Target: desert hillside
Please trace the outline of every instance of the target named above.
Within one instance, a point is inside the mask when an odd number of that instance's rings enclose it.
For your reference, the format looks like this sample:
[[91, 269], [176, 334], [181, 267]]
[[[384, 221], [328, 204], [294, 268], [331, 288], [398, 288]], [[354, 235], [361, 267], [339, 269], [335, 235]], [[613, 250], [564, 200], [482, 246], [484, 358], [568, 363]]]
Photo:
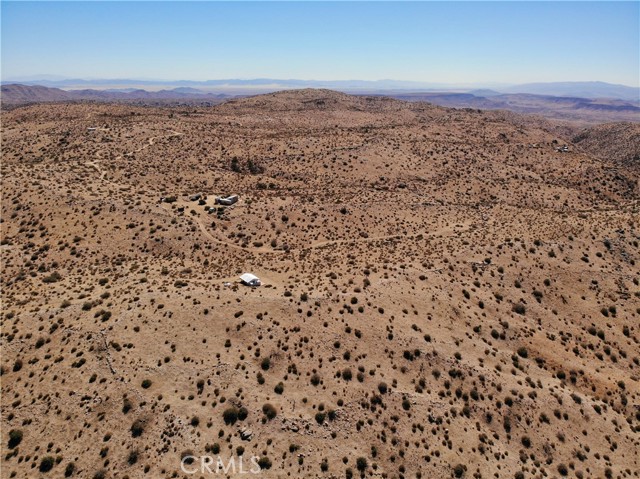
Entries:
[[[640, 177], [637, 136], [624, 125], [603, 126], [561, 136], [552, 124], [501, 111], [458, 110], [379, 97], [355, 97], [326, 90], [300, 90], [233, 100], [213, 107], [156, 108], [109, 104], [38, 104], [2, 112], [2, 371], [2, 477], [158, 478], [215, 476], [181, 470], [182, 457], [220, 456], [224, 461], [259, 458], [259, 478], [553, 478], [631, 478], [640, 476]], [[238, 275], [250, 271], [263, 281], [257, 289], [238, 284]], [[215, 196], [239, 194], [239, 202], [229, 207], [215, 204]], [[254, 477], [235, 470], [219, 477]], [[621, 136], [629, 140], [611, 147], [608, 139]]]
[[587, 152], [598, 158], [602, 158], [610, 163], [617, 164], [630, 169], [640, 170], [640, 124], [628, 123], [615, 123], [611, 124], [605, 124], [579, 130], [573, 139], [574, 143]]

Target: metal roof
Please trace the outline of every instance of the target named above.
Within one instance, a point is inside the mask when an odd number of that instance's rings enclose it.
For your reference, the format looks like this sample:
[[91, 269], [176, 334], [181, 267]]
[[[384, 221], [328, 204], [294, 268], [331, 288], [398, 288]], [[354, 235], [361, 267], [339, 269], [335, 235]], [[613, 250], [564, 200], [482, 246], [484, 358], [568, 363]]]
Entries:
[[240, 278], [243, 282], [249, 283], [253, 281], [258, 280], [259, 282], [259, 278], [256, 276], [250, 273], [245, 273], [241, 275]]

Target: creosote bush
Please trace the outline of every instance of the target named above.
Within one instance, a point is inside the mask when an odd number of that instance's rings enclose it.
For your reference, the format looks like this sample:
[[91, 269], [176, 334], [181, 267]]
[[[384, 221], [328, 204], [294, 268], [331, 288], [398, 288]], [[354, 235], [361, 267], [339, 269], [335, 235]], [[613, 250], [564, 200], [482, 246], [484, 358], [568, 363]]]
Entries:
[[258, 461], [258, 466], [259, 464], [260, 469], [267, 470], [271, 468], [272, 467], [272, 463], [270, 459], [266, 456], [262, 456]]
[[263, 405], [262, 410], [265, 416], [268, 420], [271, 420], [275, 418], [277, 414], [277, 410], [276, 409], [272, 404], [268, 403], [267, 403]]
[[39, 471], [43, 473], [49, 472], [54, 466], [55, 464], [55, 459], [51, 456], [45, 456], [41, 461], [39, 467]]
[[512, 310], [516, 313], [520, 315], [524, 315], [526, 311], [526, 310], [525, 306], [521, 303], [515, 303], [512, 308]]
[[9, 431], [9, 435], [8, 448], [12, 449], [18, 446], [22, 440], [23, 436], [23, 432], [20, 430], [16, 430], [14, 429]]
[[234, 407], [229, 407], [223, 411], [223, 419], [226, 425], [231, 425], [238, 421], [239, 411]]

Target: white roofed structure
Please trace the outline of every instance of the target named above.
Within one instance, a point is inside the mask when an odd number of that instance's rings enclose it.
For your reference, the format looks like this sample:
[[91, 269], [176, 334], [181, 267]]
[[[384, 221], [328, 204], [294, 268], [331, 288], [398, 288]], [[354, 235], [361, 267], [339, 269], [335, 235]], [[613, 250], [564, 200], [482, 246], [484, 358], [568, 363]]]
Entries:
[[241, 282], [246, 285], [251, 286], [259, 286], [262, 284], [261, 283], [260, 279], [256, 276], [250, 273], [245, 273], [240, 276], [240, 278]]

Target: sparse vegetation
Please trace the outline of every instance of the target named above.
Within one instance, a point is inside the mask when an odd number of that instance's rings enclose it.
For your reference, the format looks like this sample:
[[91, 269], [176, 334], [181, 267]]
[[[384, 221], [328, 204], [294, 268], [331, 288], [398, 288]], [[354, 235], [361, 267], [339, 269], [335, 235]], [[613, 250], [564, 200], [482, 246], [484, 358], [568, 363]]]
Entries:
[[[193, 103], [153, 105], [88, 103], [33, 105], [2, 111], [3, 164], [2, 241], [2, 428], [6, 445], [1, 466], [7, 477], [178, 477], [184, 453], [242, 459], [246, 471], [259, 456], [259, 467], [284, 477], [487, 477], [622, 477], [633, 476], [638, 426], [638, 305], [637, 168], [612, 154], [594, 158], [588, 143], [602, 129], [620, 134], [619, 126], [579, 126], [581, 149], [558, 151], [574, 127], [488, 110], [443, 109], [426, 103], [307, 90], [232, 100], [214, 107]], [[263, 285], [252, 289], [237, 282], [243, 272], [259, 274]], [[232, 206], [216, 204], [215, 197], [238, 193], [240, 200]], [[637, 126], [630, 124], [623, 142], [628, 149]]]

